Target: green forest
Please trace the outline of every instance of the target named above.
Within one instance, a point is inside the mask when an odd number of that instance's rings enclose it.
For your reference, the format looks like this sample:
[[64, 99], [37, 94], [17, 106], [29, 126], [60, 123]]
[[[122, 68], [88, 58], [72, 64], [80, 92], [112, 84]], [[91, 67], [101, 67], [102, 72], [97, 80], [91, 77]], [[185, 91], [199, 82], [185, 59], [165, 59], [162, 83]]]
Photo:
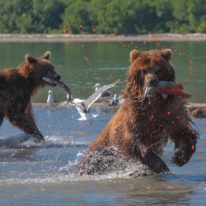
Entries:
[[130, 35], [152, 33], [196, 33], [194, 32], [206, 33], [206, 0], [8, 0], [10, 1], [0, 0], [0, 33], [15, 33], [23, 34], [40, 33], [59, 34], [63, 33], [78, 34], [121, 34]]

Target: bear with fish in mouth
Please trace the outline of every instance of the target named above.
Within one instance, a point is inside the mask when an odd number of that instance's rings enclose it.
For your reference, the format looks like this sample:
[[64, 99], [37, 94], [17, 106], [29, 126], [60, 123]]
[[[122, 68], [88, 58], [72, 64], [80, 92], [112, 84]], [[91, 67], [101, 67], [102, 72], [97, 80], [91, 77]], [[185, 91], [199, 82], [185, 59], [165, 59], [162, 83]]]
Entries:
[[115, 163], [118, 157], [123, 157], [126, 161], [140, 162], [150, 171], [158, 174], [164, 172], [168, 172], [169, 168], [160, 156], [166, 143], [170, 140], [174, 142], [175, 150], [172, 160], [176, 165], [181, 166], [187, 163], [195, 152], [198, 134], [192, 127], [190, 119], [185, 108], [186, 101], [183, 99], [190, 96], [183, 91], [183, 86], [175, 82], [175, 69], [169, 61], [173, 52], [169, 49], [164, 49], [160, 50], [143, 51], [132, 50], [130, 53], [130, 63], [127, 76], [126, 86], [123, 93], [124, 101], [118, 110], [97, 138], [91, 144], [80, 162], [78, 166], [80, 174], [104, 174], [108, 171], [110, 171], [113, 166], [116, 167]]
[[60, 81], [60, 76], [55, 72], [55, 68], [49, 61], [51, 53], [47, 51], [44, 55], [37, 58], [33, 57], [29, 54], [25, 54], [25, 62], [16, 68], [11, 69], [7, 69], [1, 72], [0, 73], [0, 127], [2, 123], [5, 116], [15, 126], [22, 130], [27, 134], [33, 136], [35, 142], [39, 142], [44, 140], [43, 136], [37, 127], [32, 112], [31, 97], [39, 88], [47, 86], [58, 86], [62, 87], [67, 90], [68, 93], [71, 94], [69, 89], [66, 84]]

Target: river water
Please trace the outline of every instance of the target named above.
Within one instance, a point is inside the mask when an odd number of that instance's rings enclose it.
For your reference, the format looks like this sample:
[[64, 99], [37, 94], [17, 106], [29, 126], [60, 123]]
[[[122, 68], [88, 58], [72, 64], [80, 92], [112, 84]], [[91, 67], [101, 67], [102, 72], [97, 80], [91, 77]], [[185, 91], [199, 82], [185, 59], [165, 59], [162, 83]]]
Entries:
[[[94, 84], [98, 82], [102, 84], [110, 83], [120, 78], [121, 83], [117, 85], [114, 91], [119, 92], [122, 90], [124, 83], [129, 61], [129, 53], [132, 49], [145, 50], [152, 49], [171, 48], [173, 51], [172, 63], [176, 69], [177, 82], [186, 82], [185, 87], [186, 91], [192, 94], [192, 98], [188, 101], [197, 102], [206, 102], [206, 97], [205, 93], [206, 89], [205, 83], [206, 79], [205, 75], [206, 67], [206, 42], [135, 42], [110, 42], [72, 43], [66, 42], [68, 43], [0, 43], [0, 71], [6, 68], [15, 67], [24, 61], [24, 55], [27, 53], [37, 56], [42, 55], [45, 51], [50, 50], [52, 54], [51, 62], [55, 65], [57, 72], [61, 75], [63, 80], [69, 84], [76, 98], [77, 97], [86, 98], [92, 93]], [[34, 102], [46, 102], [47, 92], [49, 88], [45, 88], [36, 94], [33, 99]], [[54, 91], [55, 98], [60, 101], [65, 99], [65, 94], [62, 90], [52, 88]]]
[[[133, 178], [123, 173], [113, 173], [101, 176], [80, 176], [76, 174], [74, 168], [88, 146], [104, 127], [116, 110], [116, 108], [107, 106], [96, 106], [93, 111], [99, 114], [95, 119], [83, 122], [78, 120], [79, 116], [75, 108], [68, 108], [50, 109], [42, 107], [34, 107], [34, 114], [39, 128], [45, 136], [46, 141], [44, 145], [39, 145], [30, 140], [18, 147], [0, 147], [0, 205], [73, 205], [113, 205], [205, 205], [206, 187], [206, 160], [205, 155], [206, 147], [206, 119], [193, 119], [196, 128], [200, 134], [196, 153], [188, 164], [180, 168], [170, 162], [173, 152], [173, 143], [168, 144], [164, 152], [163, 158], [171, 170], [169, 174]], [[206, 59], [204, 54], [206, 49], [206, 42], [187, 42], [145, 43], [122, 42], [118, 43], [11, 43], [0, 43], [1, 64], [0, 68], [13, 67], [21, 63], [26, 52], [37, 56], [49, 50], [53, 53], [52, 60], [57, 70], [65, 81], [70, 84], [73, 93], [76, 97], [85, 98], [93, 92], [93, 85], [97, 82], [104, 84], [120, 79], [121, 83], [112, 91], [120, 92], [123, 86], [128, 64], [128, 54], [131, 49], [135, 48], [142, 50], [167, 47], [175, 49], [172, 61], [176, 68], [177, 80], [182, 81], [190, 80], [185, 86], [186, 91], [193, 95], [191, 102], [205, 102], [205, 69]], [[0, 138], [18, 135], [22, 132], [11, 125], [8, 121], [4, 121], [0, 129]], [[38, 92], [33, 98], [33, 102], [46, 102], [48, 87]], [[54, 90], [55, 98], [59, 101], [65, 100], [65, 94], [63, 90], [50, 88]]]

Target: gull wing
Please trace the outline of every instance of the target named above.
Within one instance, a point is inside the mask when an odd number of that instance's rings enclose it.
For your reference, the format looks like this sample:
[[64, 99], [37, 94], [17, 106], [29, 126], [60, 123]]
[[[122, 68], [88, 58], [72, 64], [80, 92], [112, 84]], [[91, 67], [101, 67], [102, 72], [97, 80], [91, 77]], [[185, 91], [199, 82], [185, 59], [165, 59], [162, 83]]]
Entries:
[[78, 112], [82, 118], [83, 120], [86, 112], [87, 114], [87, 108], [85, 106], [84, 101], [86, 100], [82, 100], [78, 98], [74, 98], [76, 99], [73, 99], [72, 103], [74, 104]]
[[87, 118], [86, 114], [83, 109], [81, 105], [82, 104], [76, 104], [75, 106], [80, 116], [80, 119], [78, 119], [83, 121], [88, 119]]
[[117, 81], [111, 84], [105, 85], [101, 87], [96, 91], [87, 99], [84, 101], [85, 108], [86, 108], [88, 112], [88, 110], [95, 101], [96, 101], [101, 97], [102, 93], [115, 86], [120, 80], [117, 80]]

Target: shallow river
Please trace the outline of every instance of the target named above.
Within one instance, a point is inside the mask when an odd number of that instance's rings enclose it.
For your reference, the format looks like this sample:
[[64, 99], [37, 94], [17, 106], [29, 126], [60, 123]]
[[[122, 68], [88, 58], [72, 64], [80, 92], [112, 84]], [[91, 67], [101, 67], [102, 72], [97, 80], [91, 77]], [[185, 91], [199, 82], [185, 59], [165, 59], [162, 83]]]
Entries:
[[[49, 110], [46, 108], [35, 108], [34, 111], [38, 125], [40, 129], [46, 137], [46, 142], [44, 146], [38, 145], [30, 141], [20, 147], [8, 148], [3, 147], [0, 151], [0, 205], [94, 205], [185, 205], [204, 205], [206, 193], [206, 161], [205, 156], [206, 138], [205, 134], [206, 126], [206, 120], [194, 119], [197, 129], [200, 130], [201, 135], [196, 153], [188, 164], [183, 167], [179, 168], [172, 164], [170, 160], [173, 150], [173, 145], [169, 143], [164, 152], [164, 158], [173, 173], [159, 176], [130, 178], [125, 174], [114, 173], [103, 176], [78, 176], [75, 172], [74, 168], [90, 142], [95, 138], [113, 114], [114, 108], [103, 107], [97, 108], [99, 115], [97, 118], [84, 122], [78, 121], [79, 116], [74, 108], [67, 108], [55, 110]], [[1, 127], [1, 139], [12, 135], [17, 135], [21, 133], [18, 129], [14, 129], [6, 120]]]

